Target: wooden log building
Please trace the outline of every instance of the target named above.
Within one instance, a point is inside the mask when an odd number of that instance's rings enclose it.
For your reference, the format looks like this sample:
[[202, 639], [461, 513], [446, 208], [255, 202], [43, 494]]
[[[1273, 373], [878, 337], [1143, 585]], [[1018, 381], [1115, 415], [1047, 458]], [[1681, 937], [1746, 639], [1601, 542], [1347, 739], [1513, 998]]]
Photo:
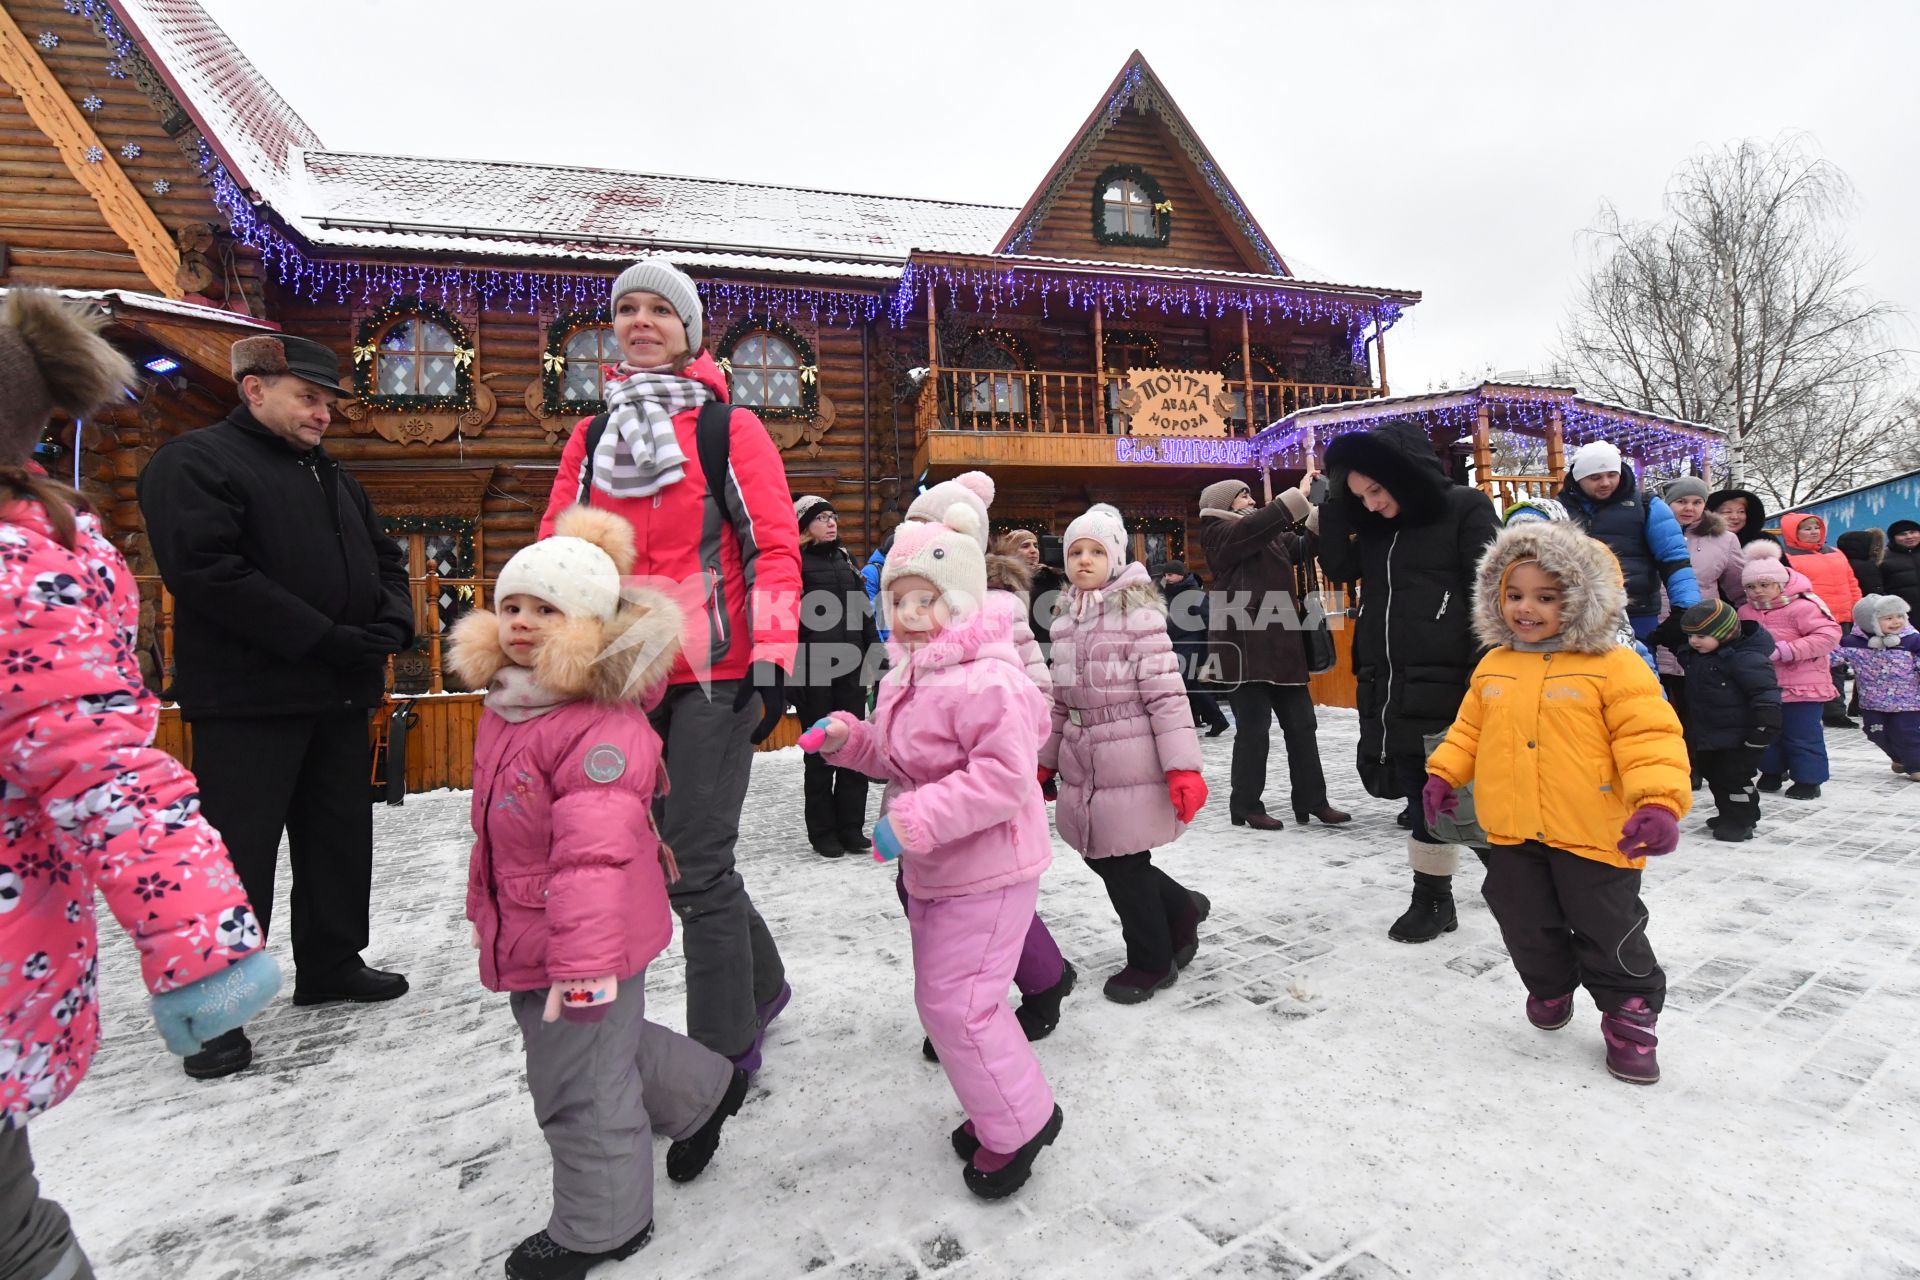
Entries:
[[[396, 664], [401, 694], [442, 691], [438, 635], [534, 533], [567, 431], [599, 406], [602, 360], [613, 353], [605, 297], [614, 274], [636, 256], [665, 254], [699, 281], [710, 349], [729, 371], [734, 402], [755, 407], [781, 448], [792, 492], [831, 496], [858, 556], [882, 540], [921, 485], [976, 466], [997, 477], [996, 524], [1053, 535], [1091, 501], [1112, 501], [1128, 516], [1138, 557], [1200, 560], [1193, 539], [1198, 489], [1227, 473], [1302, 461], [1254, 444], [1254, 433], [1293, 412], [1387, 396], [1386, 334], [1418, 292], [1298, 280], [1143, 57], [1132, 54], [1021, 207], [823, 191], [605, 169], [331, 151], [193, 0], [4, 0], [0, 35], [0, 286], [41, 283], [91, 298], [112, 314], [115, 335], [150, 373], [137, 400], [84, 424], [60, 423], [42, 446], [49, 470], [74, 476], [105, 513], [136, 572], [152, 574], [133, 486], [145, 458], [167, 437], [212, 423], [235, 402], [225, 351], [244, 334], [274, 327], [332, 344], [357, 382], [326, 447], [358, 476], [413, 562], [426, 647]], [[441, 763], [407, 762], [411, 783], [462, 782], [473, 713], [422, 704]], [[155, 667], [167, 662], [163, 601], [152, 591]]]

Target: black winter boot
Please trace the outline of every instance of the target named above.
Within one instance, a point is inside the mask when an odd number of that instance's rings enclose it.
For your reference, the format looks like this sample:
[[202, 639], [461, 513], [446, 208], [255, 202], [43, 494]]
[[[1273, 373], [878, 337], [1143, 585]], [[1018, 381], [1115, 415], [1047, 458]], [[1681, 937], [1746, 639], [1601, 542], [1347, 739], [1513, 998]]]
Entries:
[[676, 1183], [691, 1182], [703, 1172], [717, 1150], [722, 1130], [726, 1120], [738, 1112], [745, 1098], [749, 1082], [748, 1073], [736, 1067], [725, 1091], [712, 1112], [700, 1128], [686, 1138], [670, 1143], [665, 1163], [669, 1178]]
[[1389, 936], [1394, 940], [1406, 943], [1423, 943], [1434, 939], [1444, 932], [1457, 930], [1457, 916], [1451, 890], [1451, 877], [1415, 872], [1411, 903], [1407, 911], [1390, 927]]
[[505, 1261], [505, 1274], [508, 1280], [579, 1280], [601, 1262], [625, 1259], [649, 1243], [653, 1228], [651, 1221], [626, 1243], [604, 1252], [587, 1253], [571, 1250], [559, 1244], [543, 1229], [522, 1241]]
[[1029, 1041], [1041, 1040], [1051, 1033], [1058, 1024], [1062, 1000], [1075, 988], [1077, 972], [1070, 962], [1063, 959], [1063, 968], [1061, 978], [1047, 990], [1024, 996], [1015, 1011], [1015, 1015]]

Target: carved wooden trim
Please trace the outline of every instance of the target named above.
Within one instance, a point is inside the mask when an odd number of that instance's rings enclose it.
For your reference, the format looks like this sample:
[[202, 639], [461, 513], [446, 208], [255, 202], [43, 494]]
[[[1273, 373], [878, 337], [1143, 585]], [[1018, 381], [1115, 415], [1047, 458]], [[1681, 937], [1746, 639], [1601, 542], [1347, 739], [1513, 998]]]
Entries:
[[338, 400], [334, 408], [361, 432], [368, 431], [396, 444], [437, 444], [459, 432], [464, 435], [480, 435], [497, 415], [498, 402], [489, 384], [499, 373], [481, 374], [473, 380], [473, 405], [469, 410], [447, 409], [371, 408], [359, 398]]
[[[0, 78], [15, 88], [35, 126], [57, 147], [67, 168], [98, 205], [108, 225], [132, 251], [140, 267], [158, 293], [173, 299], [183, 296], [178, 280], [182, 260], [172, 237], [78, 109], [12, 16], [0, 7]], [[88, 161], [89, 150], [98, 155], [97, 161]]]
[[493, 467], [397, 464], [368, 462], [349, 464], [349, 470], [360, 483], [376, 512], [383, 517], [419, 517], [442, 516], [479, 520], [484, 496], [493, 474]]

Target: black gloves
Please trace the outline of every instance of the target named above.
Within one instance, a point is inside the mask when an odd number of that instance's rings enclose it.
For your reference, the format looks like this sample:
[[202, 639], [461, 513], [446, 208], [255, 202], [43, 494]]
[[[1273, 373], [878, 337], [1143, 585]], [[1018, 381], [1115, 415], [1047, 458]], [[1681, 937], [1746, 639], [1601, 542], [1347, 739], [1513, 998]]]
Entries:
[[364, 630], [384, 645], [387, 653], [403, 652], [413, 647], [416, 639], [412, 627], [393, 620], [378, 620], [364, 625]]
[[328, 665], [340, 670], [357, 670], [380, 665], [397, 646], [389, 644], [385, 632], [377, 634], [366, 627], [337, 623], [315, 647], [312, 654]]
[[1776, 725], [1755, 725], [1749, 727], [1744, 737], [1744, 745], [1749, 748], [1764, 750], [1778, 740], [1780, 730]]
[[774, 663], [766, 661], [755, 661], [750, 664], [746, 677], [742, 682], [733, 703], [733, 711], [738, 712], [745, 709], [754, 695], [759, 694], [763, 704], [760, 722], [750, 736], [750, 743], [757, 746], [771, 734], [786, 710], [786, 700], [784, 690], [786, 673]]

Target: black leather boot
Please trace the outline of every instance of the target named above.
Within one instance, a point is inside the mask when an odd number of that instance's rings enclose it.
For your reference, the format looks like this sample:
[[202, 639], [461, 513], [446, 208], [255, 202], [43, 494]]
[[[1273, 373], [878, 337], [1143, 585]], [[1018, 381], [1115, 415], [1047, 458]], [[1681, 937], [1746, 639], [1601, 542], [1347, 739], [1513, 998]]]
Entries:
[[1451, 877], [1415, 872], [1411, 904], [1406, 912], [1390, 927], [1389, 936], [1394, 940], [1407, 943], [1421, 943], [1433, 940], [1442, 933], [1457, 930], [1457, 917], [1451, 890]]

